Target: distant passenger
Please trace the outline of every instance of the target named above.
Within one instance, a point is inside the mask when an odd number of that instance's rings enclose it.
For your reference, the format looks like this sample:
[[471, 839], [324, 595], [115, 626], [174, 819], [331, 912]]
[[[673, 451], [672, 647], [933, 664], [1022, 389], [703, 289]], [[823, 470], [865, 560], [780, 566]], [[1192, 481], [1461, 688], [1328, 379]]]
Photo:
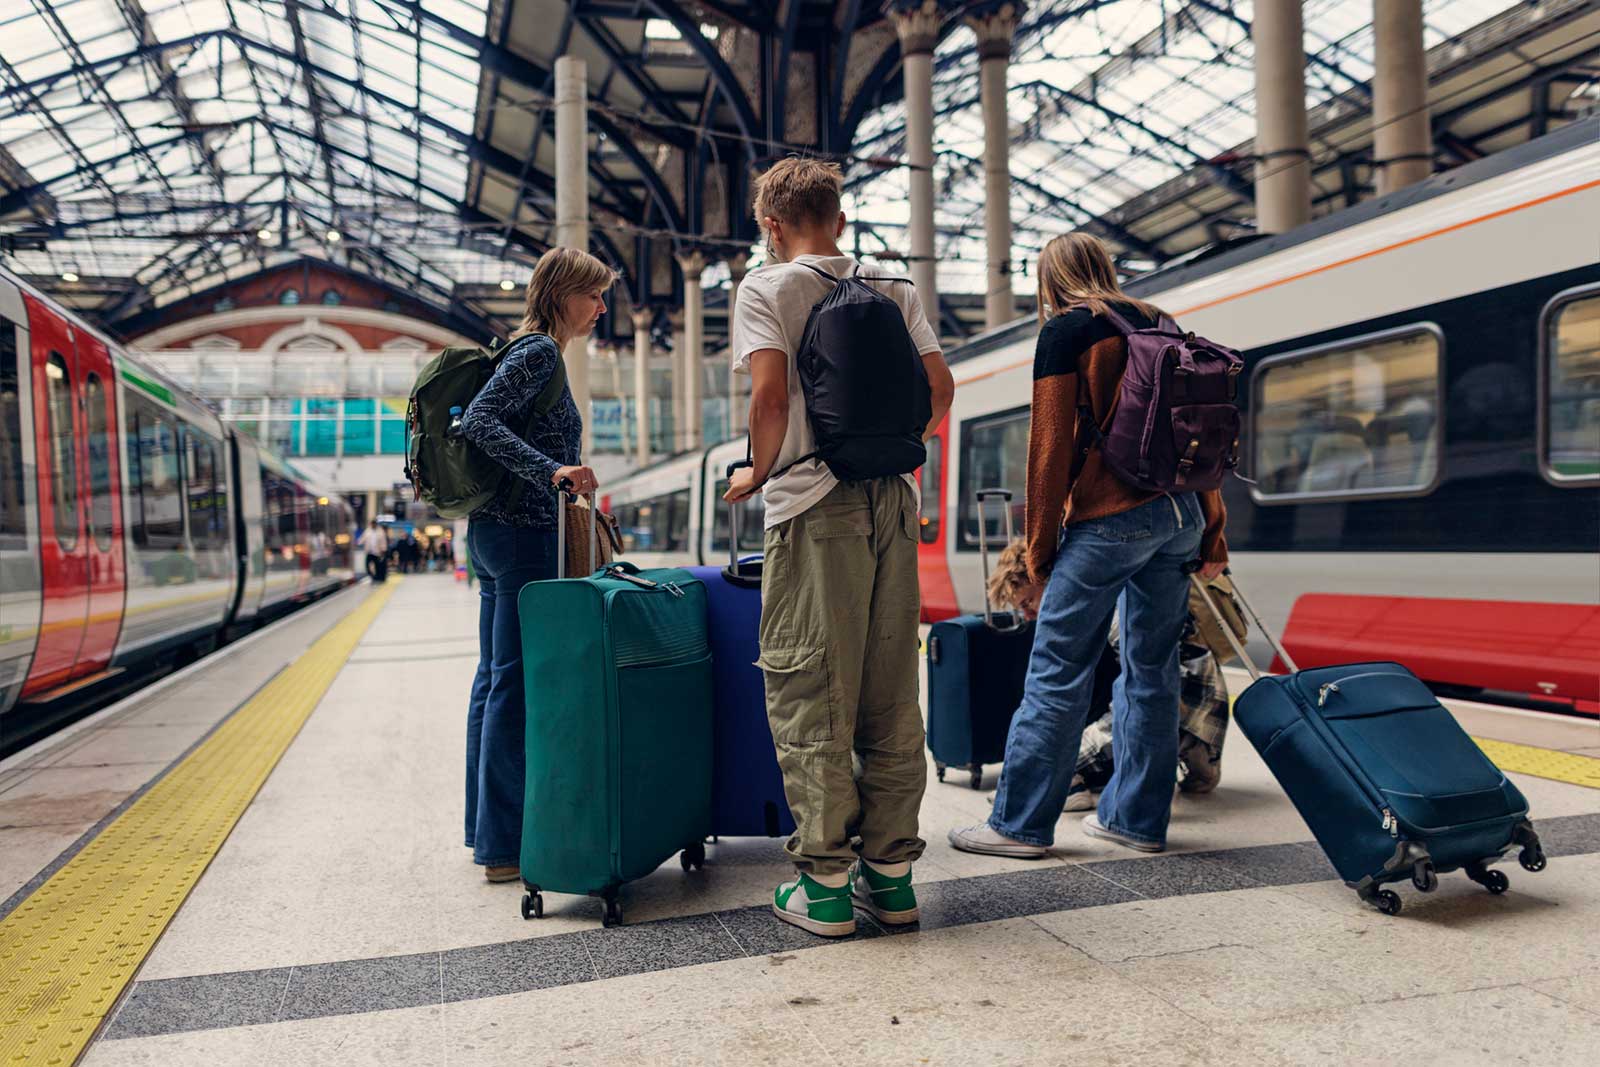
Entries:
[[374, 582], [385, 582], [387, 575], [387, 560], [389, 545], [387, 534], [377, 520], [372, 519], [366, 531], [362, 533], [359, 543], [365, 552], [365, 569]]
[[1036, 347], [1027, 471], [1025, 536], [1030, 595], [1039, 596], [1037, 629], [1020, 707], [1012, 721], [1001, 778], [988, 821], [949, 833], [957, 850], [1003, 856], [1040, 858], [1051, 844], [1072, 782], [1094, 678], [1114, 612], [1120, 608], [1122, 665], [1113, 712], [1115, 771], [1101, 794], [1097, 813], [1083, 819], [1084, 832], [1146, 853], [1165, 848], [1178, 752], [1179, 644], [1186, 622], [1189, 581], [1183, 565], [1199, 556], [1205, 578], [1218, 576], [1227, 563], [1221, 492], [1161, 494], [1134, 489], [1103, 466], [1098, 446], [1078, 464], [1079, 405], [1102, 426], [1116, 397], [1127, 358], [1127, 344], [1105, 315], [1112, 306], [1138, 329], [1155, 326], [1160, 309], [1122, 294], [1110, 257], [1097, 239], [1077, 232], [1051, 240], [1042, 254], [1037, 270], [1042, 327]]
[[[795, 358], [811, 311], [858, 263], [840, 251], [842, 174], [836, 164], [789, 157], [758, 178], [754, 213], [767, 238], [768, 261], [741, 284], [732, 327], [734, 370], [753, 375], [749, 421], [754, 466], [736, 472], [725, 496], [738, 501], [761, 489], [765, 498], [765, 556], [760, 643], [770, 725], [797, 829], [785, 845], [799, 876], [775, 889], [773, 908], [781, 919], [822, 936], [843, 936], [855, 931], [853, 898], [886, 923], [909, 923], [918, 917], [910, 867], [926, 847], [917, 830], [926, 772], [918, 683], [917, 482], [910, 474], [841, 483], [815, 455], [816, 445]], [[904, 282], [872, 286], [899, 306], [911, 349], [921, 356], [932, 391], [931, 431], [945, 415], [953, 393], [952, 378], [913, 285]]]
[[582, 418], [568, 385], [551, 413], [529, 424], [529, 412], [560, 363], [566, 342], [589, 334], [606, 309], [605, 295], [619, 276], [597, 258], [576, 249], [555, 248], [542, 255], [527, 288], [524, 318], [487, 384], [467, 408], [463, 418], [464, 436], [517, 476], [506, 481], [499, 495], [477, 509], [470, 517], [466, 544], [480, 584], [480, 658], [469, 701], [466, 755], [465, 842], [491, 882], [514, 881], [518, 876], [524, 800], [524, 689], [517, 596], [529, 581], [557, 577], [556, 526], [560, 512], [555, 487], [568, 479], [576, 492], [592, 492], [598, 484], [593, 470], [581, 463]]

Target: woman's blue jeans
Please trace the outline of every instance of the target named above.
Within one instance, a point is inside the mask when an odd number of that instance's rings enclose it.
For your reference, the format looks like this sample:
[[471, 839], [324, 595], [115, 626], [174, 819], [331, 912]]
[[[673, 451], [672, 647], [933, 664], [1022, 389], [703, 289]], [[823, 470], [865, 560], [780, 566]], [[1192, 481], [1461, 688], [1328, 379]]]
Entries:
[[1198, 555], [1204, 519], [1196, 495], [1162, 496], [1125, 513], [1069, 525], [1062, 532], [1058, 555], [1041, 602], [1023, 699], [1012, 723], [990, 825], [1006, 837], [1032, 844], [1050, 846], [1071, 782], [1092, 691], [1095, 666], [1107, 641], [1110, 622], [1120, 600], [1122, 671], [1115, 686], [1112, 712], [1115, 771], [1099, 799], [1098, 818], [1104, 826], [1138, 840], [1164, 846], [1169, 821], [1177, 760], [1180, 680], [1177, 649], [1186, 622], [1188, 578], [1182, 565]]
[[474, 850], [474, 862], [487, 866], [514, 866], [520, 862], [525, 782], [525, 709], [521, 638], [517, 604], [519, 592], [528, 582], [556, 577], [556, 532], [517, 527], [473, 520], [468, 527], [467, 545], [480, 586], [479, 628], [480, 658], [471, 691], [467, 724], [465, 802], [465, 844]]

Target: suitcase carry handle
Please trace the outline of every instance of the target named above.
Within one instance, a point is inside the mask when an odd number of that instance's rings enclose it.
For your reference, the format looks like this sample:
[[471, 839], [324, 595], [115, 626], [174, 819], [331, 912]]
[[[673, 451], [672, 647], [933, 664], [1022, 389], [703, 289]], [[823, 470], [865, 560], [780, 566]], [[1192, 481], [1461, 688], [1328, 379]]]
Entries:
[[[741, 515], [741, 502], [729, 502], [729, 565], [724, 572], [726, 578], [738, 585], [749, 587], [760, 587], [760, 578], [742, 574], [739, 555], [738, 537]], [[726, 477], [730, 482], [735, 472], [740, 469], [753, 466], [753, 462], [748, 459], [729, 463], [726, 468]]]
[[[1230, 645], [1245, 665], [1254, 681], [1261, 677], [1262, 673], [1217, 607], [1210, 593], [1207, 583], [1196, 573], [1202, 565], [1198, 559], [1185, 563], [1184, 568], [1208, 608], [1221, 624], [1221, 629]], [[1267, 627], [1240, 588], [1236, 579], [1228, 567], [1223, 572], [1232, 582], [1234, 598], [1244, 609], [1250, 620], [1266, 639], [1291, 673], [1299, 671], [1298, 666], [1274, 633]]]
[[1024, 624], [1019, 612], [1009, 612], [1010, 621], [1004, 626], [995, 623], [996, 613], [993, 608], [989, 590], [990, 569], [987, 532], [984, 521], [985, 503], [990, 499], [1000, 499], [1003, 503], [1002, 513], [1004, 519], [1005, 541], [1008, 547], [1015, 536], [1010, 505], [1014, 494], [1006, 488], [986, 488], [977, 490], [975, 494], [978, 514], [978, 537], [983, 578], [984, 606], [984, 618], [986, 626], [998, 632], [1014, 632], [1021, 629]]
[[565, 504], [569, 499], [575, 502], [580, 495], [589, 501], [591, 515], [590, 522], [592, 536], [589, 542], [589, 575], [597, 570], [597, 545], [602, 535], [596, 493], [577, 494], [572, 492], [574, 482], [564, 477], [557, 487], [558, 499], [557, 532], [558, 537], [557, 552], [557, 579], [566, 579], [566, 556], [565, 552], [566, 530]]

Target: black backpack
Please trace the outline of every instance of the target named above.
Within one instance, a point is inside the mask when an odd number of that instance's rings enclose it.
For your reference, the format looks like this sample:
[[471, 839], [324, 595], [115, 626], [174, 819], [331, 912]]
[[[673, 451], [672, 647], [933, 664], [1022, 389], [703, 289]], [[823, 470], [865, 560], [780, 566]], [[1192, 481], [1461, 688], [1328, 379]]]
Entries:
[[[836, 284], [833, 290], [811, 309], [797, 353], [797, 367], [817, 448], [796, 462], [818, 457], [841, 482], [913, 473], [927, 459], [923, 435], [932, 416], [931, 390], [923, 362], [911, 337], [899, 305], [873, 287], [855, 271], [842, 279], [810, 264], [800, 263]], [[885, 278], [872, 281], [910, 283], [910, 278]]]

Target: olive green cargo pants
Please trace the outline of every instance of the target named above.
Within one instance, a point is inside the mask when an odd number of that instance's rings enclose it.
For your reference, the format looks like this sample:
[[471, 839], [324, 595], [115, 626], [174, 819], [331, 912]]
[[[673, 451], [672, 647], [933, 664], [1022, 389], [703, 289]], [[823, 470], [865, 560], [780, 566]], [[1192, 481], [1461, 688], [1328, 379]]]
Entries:
[[766, 531], [760, 645], [768, 714], [788, 801], [798, 827], [785, 846], [798, 868], [814, 875], [840, 873], [856, 860], [851, 837], [860, 837], [860, 856], [883, 864], [917, 859], [926, 845], [918, 835], [918, 814], [926, 783], [925, 737], [918, 698], [918, 632], [920, 601], [917, 571], [918, 518], [914, 494], [901, 478], [892, 477], [840, 484], [807, 511]]

